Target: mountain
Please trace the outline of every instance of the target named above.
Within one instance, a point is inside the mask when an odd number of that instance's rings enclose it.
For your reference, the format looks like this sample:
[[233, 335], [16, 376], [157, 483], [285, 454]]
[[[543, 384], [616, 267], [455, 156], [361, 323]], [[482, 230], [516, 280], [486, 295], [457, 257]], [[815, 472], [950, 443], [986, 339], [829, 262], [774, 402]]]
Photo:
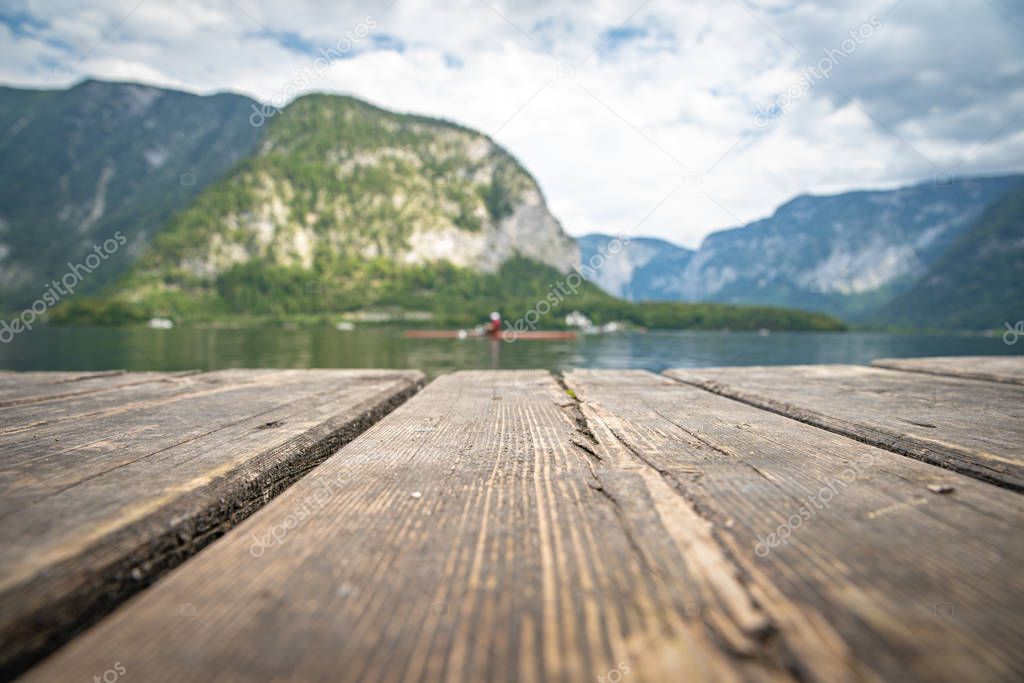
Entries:
[[1024, 187], [1014, 191], [992, 206], [929, 267], [926, 273], [907, 290], [883, 307], [878, 316], [881, 321], [897, 326], [931, 328], [986, 329], [1003, 328], [1006, 323], [1013, 327], [1024, 315]]
[[564, 271], [578, 258], [578, 250], [546, 207], [538, 185], [511, 155], [481, 134], [444, 121], [389, 112], [347, 96], [311, 95], [299, 98], [272, 120], [257, 152], [224, 181], [208, 191], [162, 232], [153, 250], [139, 267], [162, 276], [208, 278], [255, 259], [279, 266], [325, 268], [335, 261], [384, 259], [410, 266], [443, 261], [459, 266], [490, 273], [516, 254], [523, 254]]
[[[431, 304], [433, 283], [463, 277], [460, 273], [493, 274], [514, 258], [524, 258], [564, 274], [578, 258], [578, 249], [548, 210], [536, 182], [511, 155], [481, 134], [441, 120], [390, 112], [347, 96], [310, 95], [298, 99], [271, 119], [256, 152], [223, 180], [205, 191], [158, 234], [149, 249], [134, 267], [122, 287], [124, 299], [184, 316], [197, 307], [213, 310], [283, 313], [397, 304], [402, 297], [416, 299], [417, 304]], [[318, 296], [285, 301], [268, 294], [288, 283], [309, 282]]]
[[[663, 294], [666, 287], [670, 287], [675, 276], [685, 270], [694, 252], [660, 239], [641, 237], [632, 237], [619, 254], [607, 259], [605, 265], [597, 270], [591, 280], [605, 291], [631, 301], [657, 300], [666, 298]], [[577, 239], [581, 254], [582, 263], [587, 264], [596, 256], [606, 252], [607, 246], [615, 240], [614, 235], [590, 234]]]
[[880, 307], [919, 278], [960, 238], [987, 208], [1024, 182], [1024, 175], [1001, 177], [979, 177], [927, 183], [890, 191], [860, 191], [828, 196], [800, 196], [780, 207], [772, 216], [738, 228], [713, 233], [691, 254], [672, 244], [660, 248], [661, 254], [651, 254], [650, 244], [635, 240], [638, 256], [628, 256], [621, 261], [644, 263], [625, 281], [608, 281], [609, 290], [637, 299], [723, 302], [791, 306], [828, 312], [855, 320]]
[[77, 291], [95, 290], [117, 279], [172, 213], [188, 205], [206, 187], [254, 150], [261, 133], [248, 122], [254, 100], [224, 93], [207, 97], [135, 84], [109, 83], [89, 80], [66, 90], [29, 90], [0, 87], [0, 272], [0, 308], [22, 307], [40, 296], [48, 282], [67, 272], [69, 262], [77, 264], [119, 231], [124, 238], [124, 248], [104, 259], [104, 265], [83, 279]]

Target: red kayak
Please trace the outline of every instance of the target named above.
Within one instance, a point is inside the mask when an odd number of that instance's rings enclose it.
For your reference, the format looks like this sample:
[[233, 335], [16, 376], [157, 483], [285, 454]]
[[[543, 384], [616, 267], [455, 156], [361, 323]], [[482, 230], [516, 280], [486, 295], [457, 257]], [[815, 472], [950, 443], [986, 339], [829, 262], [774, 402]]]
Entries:
[[404, 332], [404, 338], [425, 339], [489, 339], [511, 341], [525, 340], [538, 341], [555, 341], [572, 340], [577, 338], [577, 333], [572, 331], [527, 331], [515, 333], [510, 332], [506, 337], [504, 334], [495, 336], [487, 333], [479, 333], [473, 330], [408, 330]]

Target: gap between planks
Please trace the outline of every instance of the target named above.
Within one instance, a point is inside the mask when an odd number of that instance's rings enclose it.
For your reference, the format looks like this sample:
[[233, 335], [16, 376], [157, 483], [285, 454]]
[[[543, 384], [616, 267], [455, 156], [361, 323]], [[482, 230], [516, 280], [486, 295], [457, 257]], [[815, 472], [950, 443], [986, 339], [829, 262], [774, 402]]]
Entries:
[[894, 358], [879, 359], [873, 360], [870, 366], [902, 371], [1012, 384], [1024, 385], [1024, 356], [971, 356], [967, 357]]
[[1015, 384], [850, 365], [807, 365], [669, 369], [663, 374], [677, 381], [768, 411], [1018, 492], [1024, 491], [1024, 412], [1024, 387]]

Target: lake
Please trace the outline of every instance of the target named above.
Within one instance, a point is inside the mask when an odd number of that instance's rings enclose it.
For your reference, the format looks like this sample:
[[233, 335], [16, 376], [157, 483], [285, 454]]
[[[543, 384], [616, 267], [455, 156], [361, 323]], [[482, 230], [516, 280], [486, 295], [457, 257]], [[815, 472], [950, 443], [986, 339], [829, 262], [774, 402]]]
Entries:
[[872, 332], [823, 333], [777, 332], [765, 335], [744, 332], [670, 331], [631, 332], [599, 336], [583, 336], [574, 341], [546, 342], [520, 340], [512, 343], [483, 340], [405, 340], [399, 327], [365, 326], [342, 332], [326, 325], [290, 328], [279, 323], [263, 326], [238, 327], [187, 326], [162, 331], [139, 327], [41, 327], [15, 337], [10, 343], [0, 345], [0, 368], [12, 370], [99, 370], [104, 369], [155, 370], [214, 369], [239, 367], [322, 368], [338, 367], [419, 368], [431, 376], [458, 369], [531, 368], [565, 370], [577, 367], [608, 368], [642, 368], [658, 372], [669, 367], [827, 363], [865, 364], [877, 357], [1024, 354], [1024, 338], [1010, 346], [1000, 336], [899, 334]]

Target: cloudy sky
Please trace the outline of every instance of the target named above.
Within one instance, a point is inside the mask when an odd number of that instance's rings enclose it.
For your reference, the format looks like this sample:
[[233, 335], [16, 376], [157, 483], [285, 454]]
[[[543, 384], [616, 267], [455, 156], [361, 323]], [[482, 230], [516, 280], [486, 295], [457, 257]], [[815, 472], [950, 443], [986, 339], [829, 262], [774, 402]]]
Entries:
[[571, 234], [632, 230], [694, 247], [707, 232], [765, 216], [795, 194], [893, 186], [950, 175], [1024, 170], [1024, 0], [839, 0], [828, 2], [769, 0], [602, 0], [595, 2], [468, 0], [259, 1], [255, 0], [0, 0], [0, 83], [30, 87], [65, 87], [84, 77], [139, 81], [203, 93], [230, 90], [277, 103], [297, 89], [355, 94], [387, 108], [442, 116], [488, 133], [518, 156], [538, 179], [553, 210]]

